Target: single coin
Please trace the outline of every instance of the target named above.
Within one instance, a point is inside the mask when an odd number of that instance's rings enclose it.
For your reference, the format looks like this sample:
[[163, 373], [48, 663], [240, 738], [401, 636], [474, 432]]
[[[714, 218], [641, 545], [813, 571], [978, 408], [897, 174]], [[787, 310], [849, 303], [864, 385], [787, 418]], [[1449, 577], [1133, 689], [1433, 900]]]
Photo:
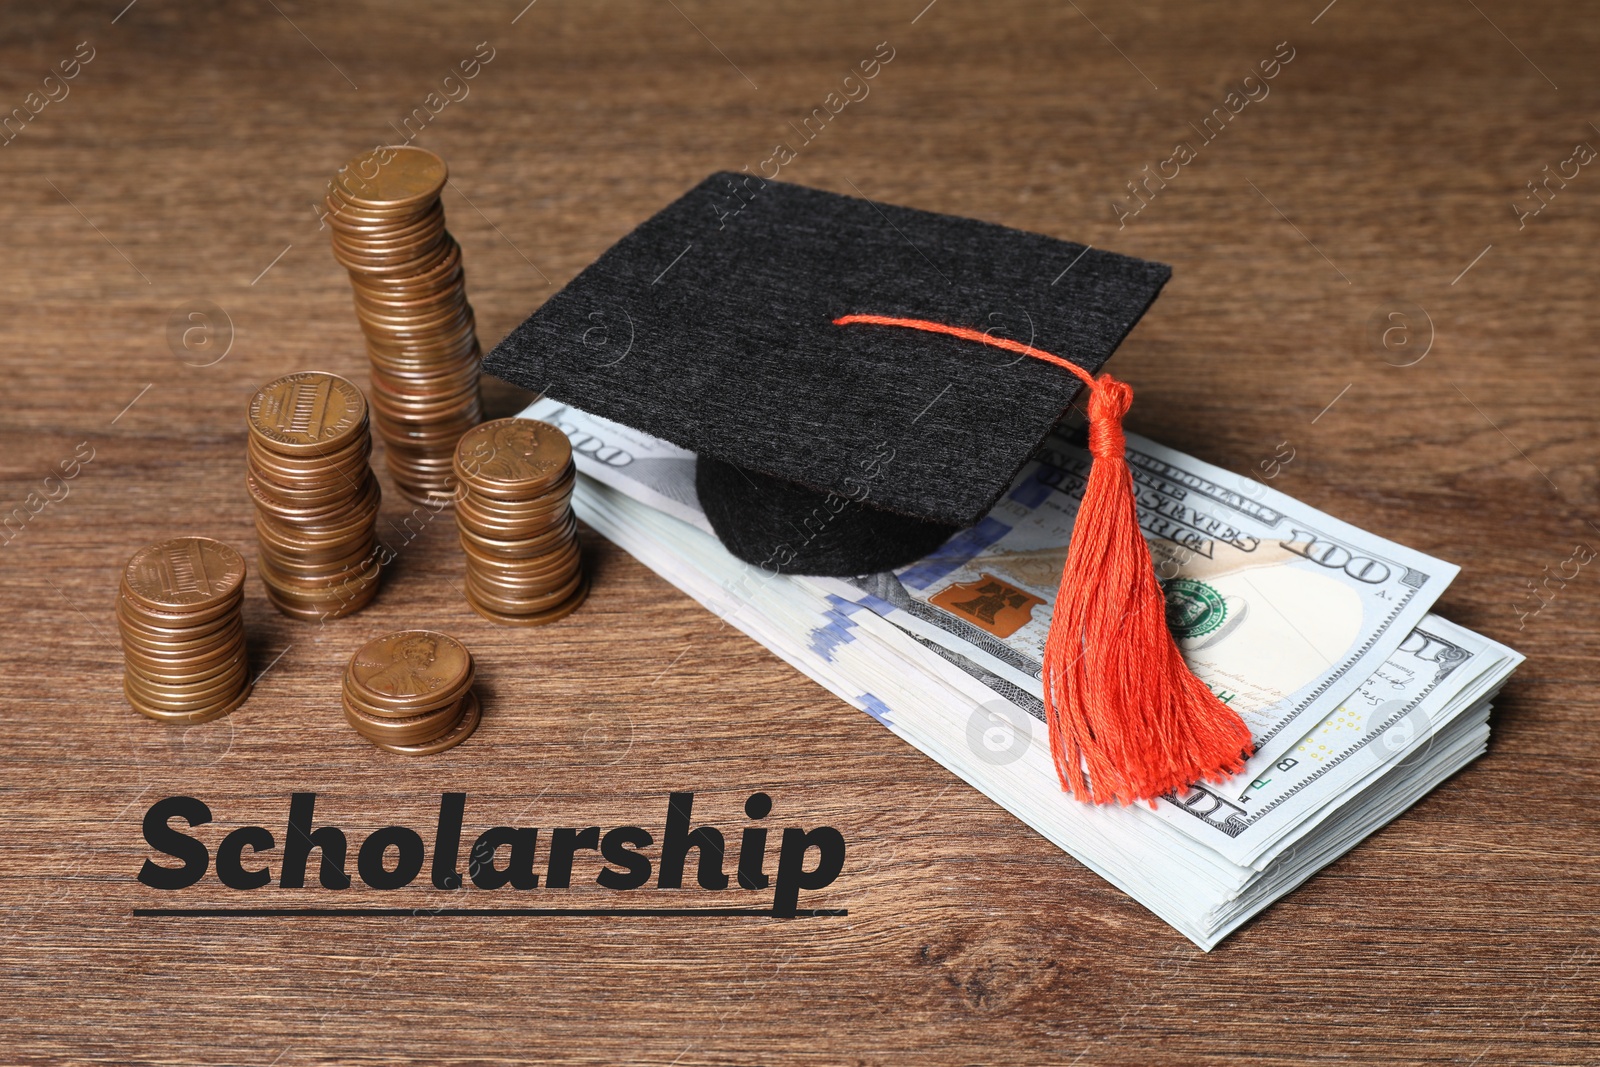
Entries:
[[470, 663], [467, 671], [455, 682], [439, 689], [425, 698], [405, 698], [397, 699], [381, 696], [368, 689], [352, 676], [351, 670], [348, 666], [342, 680], [342, 690], [346, 699], [370, 716], [386, 719], [408, 719], [430, 714], [457, 703], [475, 681], [475, 663]]
[[365, 400], [359, 388], [344, 378], [324, 372], [312, 371], [287, 375], [265, 385], [253, 397], [248, 408], [248, 427], [273, 450], [293, 455], [322, 454], [341, 444], [343, 438], [365, 423], [367, 417]]
[[536, 495], [563, 475], [572, 460], [571, 446], [565, 434], [555, 427], [540, 421], [512, 417], [481, 424], [462, 436], [456, 448], [457, 475], [476, 488], [500, 495], [511, 495], [518, 498]]
[[469, 691], [463, 700], [463, 710], [461, 718], [448, 733], [431, 741], [408, 745], [397, 745], [369, 739], [377, 747], [393, 752], [406, 755], [432, 755], [454, 747], [471, 735], [477, 727], [480, 720], [480, 705], [476, 694]]
[[177, 614], [211, 606], [238, 594], [242, 589], [245, 567], [243, 558], [227, 544], [205, 537], [177, 537], [146, 546], [135, 553], [124, 568], [122, 588], [138, 604], [154, 611]]
[[448, 169], [444, 160], [432, 152], [412, 146], [391, 146], [375, 149], [351, 160], [340, 172], [335, 184], [338, 194], [356, 207], [389, 208], [428, 203], [439, 195], [448, 178]]
[[387, 634], [362, 646], [351, 659], [348, 670], [350, 681], [361, 694], [372, 702], [396, 709], [423, 706], [438, 694], [456, 689], [473, 668], [471, 655], [459, 641], [445, 634], [426, 630], [408, 630]]

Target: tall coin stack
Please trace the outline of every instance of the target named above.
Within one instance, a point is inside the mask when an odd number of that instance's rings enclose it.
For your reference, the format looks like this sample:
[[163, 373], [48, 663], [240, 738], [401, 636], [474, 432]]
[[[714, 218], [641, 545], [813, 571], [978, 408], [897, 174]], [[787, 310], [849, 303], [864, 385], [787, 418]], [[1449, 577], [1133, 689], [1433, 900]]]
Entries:
[[377, 593], [381, 570], [375, 531], [381, 488], [368, 463], [371, 440], [366, 402], [359, 388], [341, 376], [315, 371], [286, 375], [261, 388], [250, 402], [247, 483], [255, 505], [261, 575], [270, 600], [285, 614], [305, 620], [336, 618], [363, 608]]
[[480, 356], [472, 310], [466, 299], [460, 247], [446, 230], [440, 196], [448, 175], [443, 159], [417, 147], [381, 148], [352, 160], [330, 184], [326, 200], [334, 256], [349, 271], [358, 317], [367, 341], [374, 419], [386, 449], [387, 465], [402, 493], [417, 502], [447, 504], [452, 497], [451, 458], [459, 436], [481, 420], [478, 368]]
[[250, 684], [242, 618], [244, 560], [234, 549], [213, 539], [193, 536], [170, 539], [141, 548], [129, 561], [122, 576], [116, 612], [125, 658], [124, 692], [132, 708], [153, 719], [191, 724], [218, 718], [240, 706], [249, 694]]
[[576, 522], [570, 503], [576, 476], [569, 440], [558, 428], [536, 420], [509, 418], [481, 424], [462, 436], [455, 451], [454, 472], [459, 484], [455, 509], [459, 533], [467, 561], [465, 593], [470, 606], [483, 617], [506, 625], [537, 625], [555, 621], [573, 612], [585, 599], [590, 587], [581, 562]]
[[456, 746], [474, 731], [480, 719], [480, 706], [472, 689], [476, 668], [470, 652], [456, 640], [442, 633], [420, 630], [393, 632], [366, 644], [351, 658], [343, 679], [343, 701], [347, 721], [374, 745], [389, 751], [410, 755], [430, 755]]

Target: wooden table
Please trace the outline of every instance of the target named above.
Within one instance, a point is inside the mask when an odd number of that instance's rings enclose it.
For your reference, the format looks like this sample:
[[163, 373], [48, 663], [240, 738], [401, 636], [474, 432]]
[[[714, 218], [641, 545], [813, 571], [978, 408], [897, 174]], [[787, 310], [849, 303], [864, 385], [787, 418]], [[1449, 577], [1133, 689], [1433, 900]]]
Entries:
[[[3, 1059], [11, 1063], [1219, 1063], [1593, 1064], [1600, 1056], [1595, 660], [1600, 651], [1593, 566], [1536, 599], [1528, 589], [1599, 538], [1593, 251], [1600, 232], [1600, 178], [1573, 147], [1597, 144], [1596, 22], [1579, 3], [1033, 3], [576, 3], [191, 5], [105, 0], [8, 11], [0, 41], [0, 105], [21, 108], [57, 63], [81, 56], [75, 76], [2, 147], [5, 400], [0, 419], [0, 504], [12, 513], [80, 446], [93, 452], [65, 496], [14, 524], [3, 547]], [[199, 531], [255, 552], [243, 479], [244, 403], [258, 384], [293, 369], [365, 373], [347, 282], [313, 210], [332, 171], [358, 150], [387, 140], [473, 54], [493, 57], [415, 137], [451, 162], [447, 217], [464, 250], [482, 339], [491, 344], [628, 229], [713, 169], [758, 168], [780, 141], [799, 148], [781, 178], [991, 220], [1174, 264], [1174, 280], [1115, 361], [1139, 392], [1131, 428], [1239, 472], [1293, 448], [1275, 485], [1331, 513], [1462, 565], [1441, 612], [1529, 655], [1495, 712], [1491, 753], [1208, 955], [921, 755], [724, 625], [613, 546], [594, 544], [595, 594], [571, 621], [532, 631], [495, 628], [467, 610], [450, 520], [415, 522], [386, 481], [385, 521], [400, 552], [377, 603], [354, 618], [315, 627], [276, 614], [252, 578], [245, 609], [260, 685], [231, 718], [185, 732], [142, 720], [123, 703], [111, 604], [119, 566], [141, 543]], [[134, 918], [136, 906], [391, 905], [377, 890], [229, 891], [212, 876], [178, 895], [140, 886], [143, 812], [159, 797], [194, 795], [216, 814], [202, 839], [254, 822], [282, 832], [291, 792], [318, 792], [318, 815], [352, 836], [398, 822], [429, 832], [441, 792], [467, 792], [467, 826], [660, 826], [672, 790], [696, 791], [695, 817], [737, 835], [751, 791], [775, 797], [774, 826], [836, 826], [849, 842], [846, 872], [810, 904], [849, 910], [848, 918]], [[416, 625], [457, 633], [479, 655], [486, 718], [477, 736], [447, 757], [404, 761], [373, 750], [341, 721], [336, 682], [349, 652], [374, 634]], [[883, 41], [894, 58], [803, 146], [798, 128]], [[209, 308], [217, 363], [171, 342], [172, 323]], [[617, 896], [581, 879], [535, 902], [605, 908]], [[651, 896], [683, 908], [727, 904], [731, 896], [697, 889]], [[405, 907], [445, 907], [467, 895], [408, 887]]]

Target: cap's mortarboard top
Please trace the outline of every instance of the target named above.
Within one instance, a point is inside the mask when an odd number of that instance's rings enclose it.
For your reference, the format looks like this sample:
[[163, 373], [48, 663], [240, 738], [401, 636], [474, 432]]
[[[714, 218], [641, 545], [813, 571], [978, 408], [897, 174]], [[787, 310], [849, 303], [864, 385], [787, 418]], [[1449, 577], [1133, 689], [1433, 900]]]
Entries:
[[1098, 371], [1170, 277], [1168, 267], [980, 221], [897, 207], [739, 174], [714, 174], [618, 242], [496, 347], [483, 363], [489, 373], [694, 450], [701, 458], [698, 480], [703, 508], [730, 551], [749, 562], [792, 573], [858, 574], [908, 563], [983, 516], [1075, 398], [1079, 379], [1038, 360], [948, 336], [870, 326], [840, 329], [833, 320], [854, 312], [959, 323], [1062, 355], [1091, 373]]
[[[1064, 788], [1087, 800], [1148, 800], [1203, 779], [1220, 780], [1241, 770], [1252, 740], [1248, 727], [1189, 670], [1166, 625], [1163, 597], [1138, 520], [1121, 427], [1133, 390], [1110, 375], [1094, 376], [1168, 279], [1169, 268], [1005, 228], [733, 175], [714, 175], [615, 245], [498, 346], [484, 364], [490, 372], [699, 452], [698, 486], [707, 515], [729, 549], [749, 561], [801, 573], [859, 573], [915, 559], [944, 531], [973, 523], [985, 512], [1084, 385], [1091, 389], [1088, 406], [1090, 465], [1045, 646], [1043, 680], [1051, 753]], [[609, 332], [626, 327], [629, 343], [617, 351]]]

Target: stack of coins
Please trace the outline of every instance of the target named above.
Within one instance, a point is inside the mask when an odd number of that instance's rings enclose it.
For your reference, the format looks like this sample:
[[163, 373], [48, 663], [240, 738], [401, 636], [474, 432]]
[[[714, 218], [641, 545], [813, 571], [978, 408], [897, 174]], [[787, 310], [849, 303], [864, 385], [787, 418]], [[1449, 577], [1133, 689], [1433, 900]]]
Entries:
[[472, 310], [466, 299], [460, 248], [445, 228], [440, 193], [447, 180], [447, 166], [437, 155], [416, 147], [381, 148], [352, 160], [329, 185], [326, 201], [334, 256], [349, 271], [358, 315], [370, 356], [372, 401], [378, 431], [385, 444], [387, 465], [402, 493], [418, 502], [443, 505], [451, 501], [451, 457], [458, 436], [481, 420], [478, 367], [480, 356]]
[[379, 748], [407, 755], [429, 755], [454, 747], [472, 733], [480, 720], [480, 708], [472, 687], [475, 675], [474, 659], [465, 647], [446, 634], [422, 630], [393, 632], [368, 643], [354, 654], [343, 677], [343, 699], [346, 718], [355, 729]]
[[241, 610], [245, 560], [228, 545], [205, 537], [179, 537], [149, 545], [134, 554], [123, 572], [116, 612], [125, 658], [124, 692], [132, 708], [153, 719], [191, 724], [218, 718], [237, 708], [249, 695], [250, 685]]
[[336, 618], [363, 608], [377, 593], [380, 575], [375, 529], [381, 489], [368, 463], [371, 442], [366, 401], [358, 387], [342, 377], [322, 372], [301, 372], [276, 379], [257, 392], [248, 409], [249, 440], [247, 485], [256, 506], [261, 575], [271, 601], [285, 614], [305, 620]]
[[561, 430], [540, 421], [511, 418], [484, 423], [463, 434], [456, 448], [454, 469], [459, 485], [456, 501], [457, 528], [467, 557], [466, 594], [469, 605], [484, 618], [504, 624], [537, 625], [556, 621], [574, 611], [588, 595], [589, 585], [582, 567], [576, 522], [569, 503], [576, 478], [570, 443]]

